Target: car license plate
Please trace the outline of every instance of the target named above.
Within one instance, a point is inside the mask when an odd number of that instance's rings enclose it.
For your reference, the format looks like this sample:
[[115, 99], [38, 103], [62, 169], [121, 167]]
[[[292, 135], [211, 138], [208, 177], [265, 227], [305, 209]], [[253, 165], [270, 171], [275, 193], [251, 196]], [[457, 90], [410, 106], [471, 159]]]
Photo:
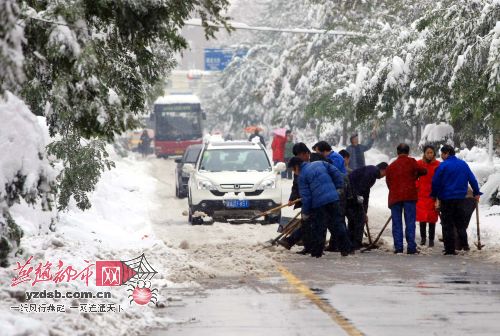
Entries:
[[225, 206], [228, 208], [249, 208], [249, 204], [250, 205], [248, 200], [225, 200]]

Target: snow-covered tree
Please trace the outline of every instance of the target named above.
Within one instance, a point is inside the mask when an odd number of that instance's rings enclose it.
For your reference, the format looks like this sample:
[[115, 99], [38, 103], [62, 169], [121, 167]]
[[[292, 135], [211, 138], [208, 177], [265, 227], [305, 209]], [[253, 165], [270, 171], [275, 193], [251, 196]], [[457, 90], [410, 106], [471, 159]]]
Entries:
[[417, 131], [425, 124], [440, 121], [450, 122], [455, 130], [455, 139], [457, 144], [464, 143], [471, 147], [478, 138], [485, 137], [490, 131], [497, 134], [500, 127], [500, 115], [498, 111], [498, 75], [500, 43], [499, 36], [500, 2], [488, 0], [481, 1], [469, 0], [462, 1], [441, 1], [428, 8], [414, 23], [406, 35], [400, 38], [391, 55], [381, 60], [377, 66], [373, 76], [363, 83], [366, 89], [360, 102], [355, 107], [359, 110], [366, 110], [368, 117], [389, 119], [394, 115], [399, 115], [406, 121], [408, 127], [416, 126]]
[[[20, 146], [14, 151], [2, 147], [1, 163], [0, 188], [0, 206], [4, 219], [0, 228], [0, 262], [19, 244], [20, 234], [9, 234], [19, 230], [8, 213], [8, 207], [21, 197], [28, 201], [35, 199], [46, 199], [53, 190], [53, 180], [48, 178], [47, 157], [39, 136], [40, 129], [34, 126], [36, 119], [30, 113], [46, 117], [50, 135], [54, 137], [47, 150], [62, 166], [57, 177], [58, 209], [65, 209], [72, 197], [80, 209], [88, 209], [91, 205], [86, 193], [92, 191], [102, 172], [114, 166], [105, 150], [105, 143], [112, 141], [116, 135], [139, 125], [137, 116], [147, 110], [149, 100], [174, 66], [173, 53], [186, 47], [187, 43], [180, 33], [180, 29], [191, 16], [201, 17], [208, 38], [218, 29], [208, 25], [208, 21], [225, 24], [227, 19], [223, 14], [228, 4], [228, 0], [200, 1], [195, 0], [179, 1], [152, 0], [148, 1], [73, 0], [67, 1], [5, 0], [0, 2], [0, 111], [1, 127], [13, 126], [3, 120], [21, 118], [27, 123], [18, 129], [25, 137], [34, 139], [29, 148]], [[10, 146], [12, 141], [22, 143], [23, 137], [11, 133], [1, 132], [1, 146]], [[34, 163], [26, 166], [26, 160]]]

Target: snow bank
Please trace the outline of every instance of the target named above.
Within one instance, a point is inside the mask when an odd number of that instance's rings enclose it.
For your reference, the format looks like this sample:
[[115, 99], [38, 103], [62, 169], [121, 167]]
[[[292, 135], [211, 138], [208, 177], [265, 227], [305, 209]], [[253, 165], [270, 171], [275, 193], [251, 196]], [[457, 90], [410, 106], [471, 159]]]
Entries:
[[[25, 262], [32, 255], [34, 265], [48, 261], [56, 265], [59, 260], [80, 270], [86, 267], [85, 259], [94, 262], [98, 260], [129, 260], [144, 253], [148, 261], [158, 273], [152, 280], [152, 288], [157, 288], [160, 292], [170, 283], [172, 263], [179, 265], [185, 262], [183, 255], [168, 247], [154, 236], [149, 215], [149, 201], [155, 197], [156, 180], [149, 176], [150, 163], [129, 158], [121, 159], [113, 154], [117, 167], [113, 170], [104, 173], [91, 198], [93, 207], [85, 212], [80, 211], [74, 203], [70, 204], [69, 211], [60, 214], [59, 222], [56, 226], [56, 232], [41, 233], [37, 228], [46, 219], [42, 211], [28, 207], [24, 202], [13, 208], [12, 214], [27, 233], [22, 241], [24, 253], [13, 261]], [[97, 287], [93, 276], [87, 287], [84, 281], [75, 281], [67, 283], [37, 283], [33, 288], [29, 282], [14, 287], [10, 287], [10, 280], [19, 275], [14, 271], [15, 265], [8, 268], [0, 268], [0, 323], [2, 336], [23, 334], [30, 335], [72, 335], [77, 330], [79, 334], [108, 335], [111, 329], [115, 335], [135, 334], [147, 327], [163, 327], [172, 320], [157, 317], [159, 310], [152, 303], [146, 306], [130, 305], [126, 286], [112, 287]], [[52, 291], [56, 289], [60, 291], [110, 291], [113, 297], [105, 302], [120, 304], [124, 312], [118, 313], [84, 314], [68, 309], [76, 300], [65, 299], [43, 300], [33, 300], [28, 303], [41, 303], [65, 304], [67, 313], [20, 313], [9, 308], [20, 304], [19, 298], [24, 298], [24, 291]], [[159, 295], [158, 300], [164, 302], [163, 298]], [[88, 301], [80, 298], [79, 303]], [[94, 301], [88, 303], [101, 303]]]

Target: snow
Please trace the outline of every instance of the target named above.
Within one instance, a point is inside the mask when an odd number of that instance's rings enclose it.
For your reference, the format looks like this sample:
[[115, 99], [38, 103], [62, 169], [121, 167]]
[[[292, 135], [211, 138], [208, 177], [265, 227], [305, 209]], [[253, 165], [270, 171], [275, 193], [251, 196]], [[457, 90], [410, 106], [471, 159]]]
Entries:
[[447, 144], [453, 145], [452, 139], [454, 132], [453, 126], [443, 122], [433, 124], [429, 124], [425, 126], [419, 145], [420, 148], [427, 144], [446, 141]]
[[[19, 174], [26, 177], [22, 192], [23, 195], [36, 194], [39, 182], [45, 184], [55, 179], [55, 173], [49, 163], [44, 156], [46, 140], [44, 131], [40, 126], [36, 116], [32, 114], [25, 103], [14, 95], [7, 91], [2, 99], [0, 96], [0, 118], [2, 121], [0, 124], [0, 153], [3, 153], [0, 158], [0, 207], [2, 206], [6, 196], [5, 186], [14, 182], [17, 174]], [[41, 181], [41, 177], [45, 178], [46, 182]]]
[[155, 102], [155, 104], [200, 104], [200, 100], [197, 96], [193, 95], [185, 94], [187, 95], [179, 94], [171, 94], [173, 95], [162, 96], [164, 97], [159, 97]]
[[121, 101], [118, 95], [114, 89], [109, 88], [108, 93], [108, 103], [111, 105], [120, 105], [121, 103]]
[[68, 26], [63, 24], [64, 20], [59, 16], [59, 21], [62, 24], [56, 24], [53, 29], [49, 37], [48, 43], [55, 48], [57, 48], [60, 53], [71, 53], [75, 59], [80, 55], [81, 49], [76, 36], [74, 32]]
[[[122, 159], [113, 154], [118, 168], [104, 173], [92, 196], [93, 207], [85, 212], [78, 210], [74, 203], [70, 204], [69, 211], [59, 214], [59, 221], [56, 226], [56, 232], [41, 232], [38, 226], [45, 226], [48, 219], [47, 214], [22, 203], [11, 208], [12, 215], [25, 232], [22, 244], [25, 253], [16, 260], [23, 261], [33, 256], [37, 263], [48, 261], [55, 263], [59, 260], [78, 269], [85, 266], [84, 260], [125, 260], [137, 257], [144, 252], [151, 265], [159, 272], [152, 281], [152, 286], [160, 289], [170, 283], [171, 262], [178, 268], [186, 261], [176, 250], [169, 248], [154, 235], [149, 215], [150, 203], [155, 197], [157, 180], [149, 176], [150, 164], [146, 161], [137, 161], [134, 157]], [[26, 283], [13, 287], [6, 283], [0, 290], [0, 325], [2, 325], [2, 336], [22, 334], [23, 329], [30, 335], [69, 335], [74, 333], [75, 328], [83, 333], [98, 335], [107, 335], [112, 327], [115, 334], [129, 334], [142, 330], [146, 327], [165, 326], [170, 320], [156, 317], [155, 307], [130, 306], [125, 287], [97, 287], [90, 282], [88, 288], [84, 282], [37, 284], [34, 289]], [[40, 290], [55, 290], [112, 291], [112, 298], [109, 302], [119, 303], [125, 311], [121, 313], [93, 314], [86, 315], [73, 312], [62, 314], [24, 314], [12, 311], [9, 307], [20, 303], [12, 296], [13, 291]], [[0, 279], [12, 279], [16, 274], [12, 267], [0, 269]], [[57, 302], [69, 306], [70, 302]], [[164, 301], [160, 294], [159, 301]]]

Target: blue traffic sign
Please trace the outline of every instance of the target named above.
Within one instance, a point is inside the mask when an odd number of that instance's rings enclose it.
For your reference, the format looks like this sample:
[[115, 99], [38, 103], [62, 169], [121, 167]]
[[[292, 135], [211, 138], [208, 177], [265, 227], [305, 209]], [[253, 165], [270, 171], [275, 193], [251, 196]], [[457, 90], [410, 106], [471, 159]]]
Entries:
[[234, 56], [243, 57], [246, 55], [248, 50], [244, 49], [240, 49], [236, 50], [229, 48], [204, 48], [205, 68], [206, 71], [223, 71], [226, 67], [232, 60]]

